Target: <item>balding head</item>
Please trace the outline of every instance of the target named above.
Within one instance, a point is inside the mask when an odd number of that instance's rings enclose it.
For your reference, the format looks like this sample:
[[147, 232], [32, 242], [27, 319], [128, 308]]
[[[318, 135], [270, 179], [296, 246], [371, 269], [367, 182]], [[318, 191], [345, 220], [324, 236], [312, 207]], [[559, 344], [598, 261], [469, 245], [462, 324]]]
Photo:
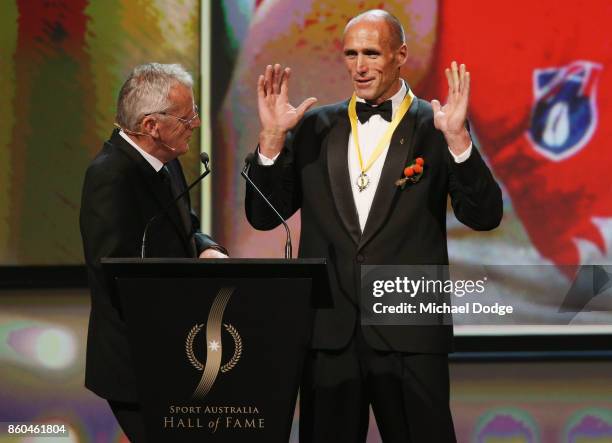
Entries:
[[385, 23], [389, 32], [390, 44], [392, 48], [397, 48], [405, 43], [405, 34], [402, 26], [398, 19], [387, 11], [380, 9], [373, 9], [364, 12], [352, 18], [347, 24], [344, 29], [344, 35], [346, 35], [348, 29], [352, 26], [363, 21], [381, 21]]

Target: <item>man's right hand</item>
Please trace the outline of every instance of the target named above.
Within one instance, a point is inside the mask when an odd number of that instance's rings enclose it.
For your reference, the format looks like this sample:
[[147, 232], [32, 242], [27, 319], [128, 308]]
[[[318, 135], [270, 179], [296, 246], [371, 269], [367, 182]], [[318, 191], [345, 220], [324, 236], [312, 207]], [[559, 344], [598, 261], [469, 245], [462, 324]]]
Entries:
[[259, 145], [260, 153], [269, 158], [274, 158], [282, 150], [287, 132], [294, 128], [304, 114], [318, 100], [313, 97], [306, 99], [296, 108], [291, 105], [288, 100], [288, 83], [291, 72], [290, 68], [286, 67], [282, 70], [280, 64], [267, 66], [264, 74], [259, 76], [257, 88], [258, 96], [258, 111], [262, 128], [259, 138]]

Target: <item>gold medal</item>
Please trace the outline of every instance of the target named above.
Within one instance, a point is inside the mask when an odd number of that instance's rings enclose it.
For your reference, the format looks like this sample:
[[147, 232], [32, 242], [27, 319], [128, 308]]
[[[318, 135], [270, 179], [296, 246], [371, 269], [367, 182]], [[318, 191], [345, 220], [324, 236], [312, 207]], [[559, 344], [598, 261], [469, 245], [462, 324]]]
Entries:
[[356, 182], [359, 192], [363, 191], [369, 186], [370, 180], [368, 176], [365, 172], [362, 172], [358, 177]]

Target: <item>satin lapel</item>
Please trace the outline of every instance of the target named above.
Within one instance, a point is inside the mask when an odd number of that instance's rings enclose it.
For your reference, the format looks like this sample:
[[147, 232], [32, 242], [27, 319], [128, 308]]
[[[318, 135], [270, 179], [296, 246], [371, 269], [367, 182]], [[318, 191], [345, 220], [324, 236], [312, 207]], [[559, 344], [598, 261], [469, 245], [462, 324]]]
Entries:
[[138, 169], [145, 181], [152, 195], [158, 202], [160, 209], [160, 213], [170, 205], [168, 211], [168, 216], [181, 236], [186, 246], [188, 244], [183, 222], [176, 206], [171, 204], [173, 199], [166, 186], [162, 181], [152, 166], [130, 145], [116, 132], [111, 138], [110, 143], [119, 149], [138, 165]]
[[339, 110], [338, 118], [331, 130], [328, 136], [327, 143], [327, 163], [332, 195], [340, 217], [347, 231], [355, 243], [358, 244], [361, 234], [357, 213], [351, 188], [348, 164], [348, 158], [347, 154], [350, 131], [350, 124], [347, 112], [347, 101]]
[[398, 191], [395, 181], [401, 177], [403, 168], [413, 154], [416, 135], [416, 127], [418, 108], [418, 100], [416, 96], [408, 111], [396, 129], [390, 143], [389, 150], [383, 167], [381, 176], [359, 245], [360, 250], [379, 231], [387, 219]]

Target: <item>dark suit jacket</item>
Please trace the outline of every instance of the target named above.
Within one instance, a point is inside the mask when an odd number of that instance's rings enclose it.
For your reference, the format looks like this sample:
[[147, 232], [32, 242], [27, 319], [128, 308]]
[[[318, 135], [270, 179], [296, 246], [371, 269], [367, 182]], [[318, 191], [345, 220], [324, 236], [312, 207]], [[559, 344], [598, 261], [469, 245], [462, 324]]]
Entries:
[[[285, 218], [301, 208], [301, 232], [299, 257], [327, 257], [335, 309], [317, 311], [312, 346], [318, 349], [338, 349], [344, 347], [352, 337], [359, 318], [360, 265], [448, 264], [446, 229], [447, 194], [451, 196], [452, 208], [461, 222], [476, 230], [491, 230], [500, 223], [503, 208], [500, 189], [475, 147], [467, 161], [459, 164], [454, 162], [442, 133], [434, 128], [431, 105], [425, 101], [416, 99], [394, 133], [363, 234], [360, 228], [349, 177], [347, 154], [350, 125], [347, 114], [348, 102], [325, 106], [309, 111], [287, 140], [285, 148], [273, 166], [254, 165], [250, 171], [251, 178], [260, 185]], [[452, 347], [452, 326], [362, 326], [365, 338], [375, 349], [408, 352], [437, 353], [450, 351]], [[251, 225], [257, 229], [266, 230], [274, 228], [279, 222], [256, 194], [247, 187], [246, 214]], [[395, 181], [402, 177], [404, 167], [417, 156], [425, 158], [426, 168], [420, 181], [401, 190], [396, 187]]]
[[[121, 317], [118, 300], [114, 300], [99, 263], [102, 257], [139, 257], [142, 236], [146, 223], [153, 217], [163, 211], [172, 201], [171, 191], [151, 165], [115, 131], [87, 170], [83, 187], [80, 218], [80, 225], [92, 301], [88, 337], [85, 386], [104, 398], [126, 401], [137, 401], [136, 384], [127, 337], [126, 325]], [[194, 257], [195, 252], [176, 205], [172, 205], [167, 216], [160, 217], [152, 223], [148, 233], [147, 257]], [[209, 246], [219, 246], [209, 237], [199, 232], [199, 222], [196, 216], [190, 211], [198, 254]], [[184, 187], [185, 181], [179, 161], [175, 160], [166, 164], [175, 177], [179, 177]]]

